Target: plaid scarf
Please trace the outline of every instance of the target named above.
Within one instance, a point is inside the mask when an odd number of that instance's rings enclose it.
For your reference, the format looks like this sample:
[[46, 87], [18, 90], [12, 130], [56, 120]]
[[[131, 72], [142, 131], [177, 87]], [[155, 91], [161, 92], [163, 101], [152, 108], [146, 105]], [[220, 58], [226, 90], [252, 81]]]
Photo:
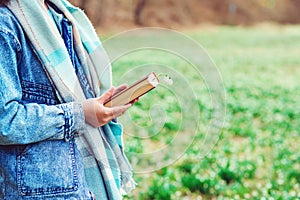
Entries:
[[[42, 0], [11, 0], [8, 7], [14, 14], [22, 26], [44, 66], [46, 72], [50, 78], [56, 89], [61, 102], [80, 102], [86, 99], [84, 92], [81, 88], [79, 81], [76, 75], [63, 40], [57, 28], [54, 24], [47, 10], [44, 5]], [[122, 194], [130, 192], [135, 186], [132, 176], [132, 169], [123, 151], [122, 132], [121, 125], [111, 122], [99, 128], [94, 128], [87, 124], [84, 134], [80, 134], [80, 138], [77, 142], [78, 147], [82, 155], [85, 168], [96, 173], [100, 171], [107, 195], [108, 199], [122, 199]], [[74, 27], [73, 32], [75, 44], [75, 49], [83, 69], [94, 92], [98, 96], [111, 87], [111, 67], [107, 56], [92, 25], [84, 13], [78, 8], [73, 6], [66, 0], [49, 0], [70, 20]], [[93, 182], [92, 177], [86, 177], [87, 181]]]

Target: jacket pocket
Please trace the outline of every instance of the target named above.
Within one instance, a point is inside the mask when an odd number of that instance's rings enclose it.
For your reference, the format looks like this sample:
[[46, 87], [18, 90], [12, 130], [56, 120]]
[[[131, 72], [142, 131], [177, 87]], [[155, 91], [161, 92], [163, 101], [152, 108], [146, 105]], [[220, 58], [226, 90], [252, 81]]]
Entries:
[[20, 195], [25, 196], [50, 195], [76, 191], [78, 187], [77, 170], [74, 151], [74, 140], [70, 140], [69, 142], [59, 141], [45, 141], [35, 144], [29, 145], [22, 154], [17, 157], [17, 184]]

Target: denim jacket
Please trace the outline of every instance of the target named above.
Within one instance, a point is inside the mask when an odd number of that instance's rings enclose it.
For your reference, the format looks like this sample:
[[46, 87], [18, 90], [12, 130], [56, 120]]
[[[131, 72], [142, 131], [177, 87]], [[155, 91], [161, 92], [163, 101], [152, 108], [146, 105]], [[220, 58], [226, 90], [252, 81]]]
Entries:
[[82, 109], [79, 103], [68, 103], [60, 104], [55, 91], [50, 80], [44, 70], [42, 65], [30, 43], [17, 20], [11, 12], [5, 7], [0, 7], [0, 120], [0, 199], [14, 200], [51, 199], [59, 200], [66, 199], [92, 199], [92, 195], [87, 187], [85, 179], [83, 166], [80, 154], [75, 143], [76, 132], [80, 131], [84, 125], [84, 118]]

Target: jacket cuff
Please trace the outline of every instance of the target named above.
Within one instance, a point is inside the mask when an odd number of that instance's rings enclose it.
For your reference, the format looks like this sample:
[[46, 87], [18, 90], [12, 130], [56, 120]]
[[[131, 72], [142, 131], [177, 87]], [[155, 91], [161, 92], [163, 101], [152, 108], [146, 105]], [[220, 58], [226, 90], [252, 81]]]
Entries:
[[85, 129], [85, 118], [83, 108], [81, 103], [76, 102], [71, 104], [73, 104], [73, 105], [72, 109], [74, 121], [74, 128], [75, 132], [80, 133], [82, 133]]
[[62, 104], [61, 107], [63, 109], [64, 113], [65, 124], [64, 129], [64, 138], [67, 142], [68, 141], [73, 138], [74, 138], [74, 134], [77, 133], [83, 132], [85, 124], [84, 112], [83, 111], [81, 103], [73, 102], [71, 103]]

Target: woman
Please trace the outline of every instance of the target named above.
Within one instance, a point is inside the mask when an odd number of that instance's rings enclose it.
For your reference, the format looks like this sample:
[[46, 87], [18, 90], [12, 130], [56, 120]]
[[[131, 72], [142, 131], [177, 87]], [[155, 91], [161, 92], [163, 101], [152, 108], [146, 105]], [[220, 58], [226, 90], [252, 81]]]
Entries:
[[121, 127], [113, 120], [124, 113], [132, 104], [110, 108], [103, 107], [103, 102], [115, 93], [127, 87], [122, 86], [117, 89], [111, 88], [111, 70], [108, 59], [92, 26], [81, 10], [73, 6], [67, 0], [0, 0], [0, 105], [0, 199], [96, 199], [122, 199], [122, 192], [128, 192], [135, 187], [130, 166], [122, 150]]

